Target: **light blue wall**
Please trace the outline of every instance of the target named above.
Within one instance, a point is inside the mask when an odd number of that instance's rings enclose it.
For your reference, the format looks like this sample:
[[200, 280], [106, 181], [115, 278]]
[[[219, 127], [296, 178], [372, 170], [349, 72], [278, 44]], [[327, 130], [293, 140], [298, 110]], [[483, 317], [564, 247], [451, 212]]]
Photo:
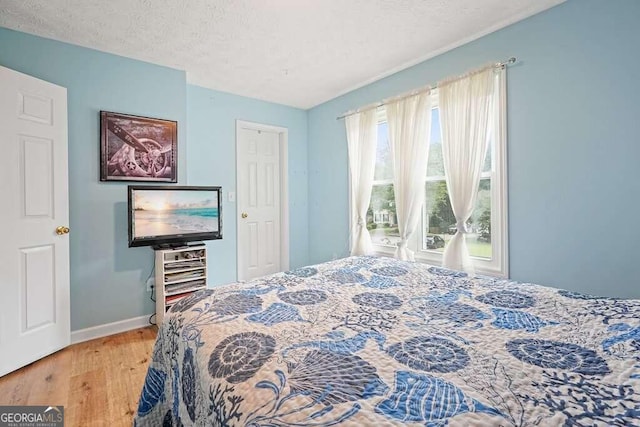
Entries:
[[307, 111], [216, 91], [188, 84], [187, 89], [189, 151], [188, 152], [188, 182], [192, 185], [221, 185], [224, 191], [223, 214], [223, 240], [208, 242], [209, 284], [221, 284], [236, 281], [236, 207], [236, 203], [229, 202], [227, 197], [228, 191], [235, 191], [236, 162], [235, 149], [236, 119], [288, 128], [289, 199], [290, 219], [290, 260], [291, 268], [308, 264], [307, 156]]
[[178, 120], [179, 182], [186, 183], [186, 81], [184, 72], [150, 64], [0, 28], [0, 65], [61, 85], [68, 89], [69, 170], [71, 285], [71, 328], [76, 330], [148, 314], [155, 310], [143, 284], [153, 267], [153, 251], [149, 248], [127, 248], [127, 183], [99, 183], [99, 111], [104, 110]]
[[340, 113], [476, 67], [481, 64], [517, 56], [520, 62], [508, 70], [508, 133], [510, 266], [512, 278], [597, 294], [625, 297], [640, 297], [640, 229], [636, 217], [640, 209], [640, 70], [640, 25], [640, 0], [571, 0], [566, 3], [413, 67], [309, 110], [309, 220], [310, 262], [320, 262], [347, 253], [348, 220], [347, 155], [344, 123], [335, 119]]
[[71, 313], [72, 331], [152, 313], [155, 309], [145, 289], [145, 282], [153, 268], [153, 252], [149, 247], [127, 248], [127, 183], [100, 183], [99, 178], [99, 111], [104, 110], [178, 120], [179, 184], [204, 185], [222, 185], [225, 192], [223, 207], [223, 240], [208, 242], [211, 284], [228, 283], [236, 279], [235, 204], [227, 202], [226, 192], [235, 188], [235, 119], [287, 127], [289, 131], [290, 264], [292, 268], [308, 263], [307, 165], [307, 112], [302, 110], [187, 85], [184, 72], [0, 28], [0, 65], [61, 85], [68, 89], [70, 226], [71, 284]]
[[61, 85], [68, 89], [70, 226], [71, 284], [71, 313], [72, 331], [152, 313], [155, 309], [145, 289], [145, 282], [153, 268], [153, 252], [149, 247], [127, 248], [127, 222], [126, 183], [100, 183], [99, 178], [99, 111], [104, 110], [178, 120], [179, 184], [204, 185], [222, 185], [225, 192], [223, 207], [223, 240], [208, 242], [211, 284], [228, 283], [236, 279], [235, 204], [227, 202], [226, 193], [235, 188], [235, 119], [287, 127], [289, 131], [290, 264], [292, 268], [308, 263], [307, 165], [307, 113], [302, 110], [187, 85], [184, 72], [0, 28], [0, 65]]

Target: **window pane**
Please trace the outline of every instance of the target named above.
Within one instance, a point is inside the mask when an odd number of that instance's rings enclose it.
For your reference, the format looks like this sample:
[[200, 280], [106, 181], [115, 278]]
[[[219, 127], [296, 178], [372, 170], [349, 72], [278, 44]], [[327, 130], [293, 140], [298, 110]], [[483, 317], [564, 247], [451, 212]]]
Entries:
[[[456, 221], [451, 206], [445, 181], [426, 182], [425, 212], [427, 216], [424, 220], [425, 228], [425, 238], [422, 244], [423, 249], [442, 252], [456, 231]], [[471, 257], [491, 258], [491, 231], [490, 227], [491, 217], [491, 202], [490, 179], [482, 179], [480, 183], [476, 207], [468, 224], [470, 231], [465, 237]]]
[[491, 139], [488, 145], [484, 163], [482, 171], [485, 172], [490, 172], [492, 167], [492, 155], [493, 145], [494, 145], [492, 140]]
[[[427, 177], [441, 177], [445, 175], [444, 169], [442, 149], [442, 141], [440, 119], [439, 109], [436, 108], [432, 110], [432, 122], [427, 170]], [[492, 160], [493, 138], [491, 138], [486, 151], [482, 172], [488, 172], [492, 170]]]
[[367, 228], [369, 229], [373, 243], [379, 245], [391, 246], [395, 247], [400, 240], [397, 224], [395, 203], [394, 196], [394, 189], [392, 184], [386, 185], [373, 185], [371, 200], [367, 216]]
[[481, 179], [480, 181], [477, 199], [475, 208], [471, 218], [470, 233], [466, 235], [466, 240], [470, 255], [482, 258], [492, 258], [491, 233], [491, 179]]
[[427, 169], [427, 176], [444, 176], [444, 170], [442, 150], [441, 134], [439, 113], [439, 109], [432, 109], [432, 118], [431, 131], [428, 162]]
[[374, 176], [374, 180], [393, 180], [393, 167], [387, 129], [389, 128], [386, 122], [380, 122], [377, 127], [377, 143], [376, 160]]
[[455, 227], [456, 221], [452, 211], [445, 180], [441, 181], [426, 182], [425, 212], [427, 216], [425, 220], [425, 238], [423, 244], [423, 249], [428, 250], [434, 250], [439, 252], [443, 252], [444, 248], [451, 237], [455, 232]]

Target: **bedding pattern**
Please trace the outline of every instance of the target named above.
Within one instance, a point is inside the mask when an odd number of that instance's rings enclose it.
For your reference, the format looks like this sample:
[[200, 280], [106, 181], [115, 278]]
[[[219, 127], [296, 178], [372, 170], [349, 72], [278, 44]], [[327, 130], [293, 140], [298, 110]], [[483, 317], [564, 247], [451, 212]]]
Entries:
[[351, 257], [193, 294], [174, 305], [161, 325], [139, 404], [135, 426], [181, 425], [306, 426], [356, 425], [499, 426], [569, 425], [588, 426], [640, 425], [640, 301], [599, 298], [563, 290], [479, 276], [469, 277], [464, 273], [381, 257]]

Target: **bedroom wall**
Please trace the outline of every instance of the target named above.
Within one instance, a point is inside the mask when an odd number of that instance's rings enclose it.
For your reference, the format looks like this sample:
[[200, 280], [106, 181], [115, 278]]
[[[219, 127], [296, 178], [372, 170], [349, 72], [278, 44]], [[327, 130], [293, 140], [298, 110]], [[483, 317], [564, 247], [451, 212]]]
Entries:
[[235, 203], [228, 203], [227, 192], [235, 189], [235, 120], [239, 119], [289, 128], [289, 153], [290, 263], [292, 268], [308, 264], [307, 159], [307, 111], [187, 85], [185, 72], [0, 28], [0, 65], [61, 85], [68, 89], [70, 236], [71, 274], [71, 325], [73, 331], [152, 314], [156, 310], [144, 285], [153, 269], [153, 252], [149, 247], [127, 248], [127, 183], [100, 183], [99, 178], [99, 111], [104, 110], [178, 120], [179, 184], [202, 185], [221, 185], [224, 191], [223, 210], [223, 240], [207, 242], [211, 286], [236, 280], [236, 226]]
[[346, 138], [343, 121], [335, 118], [343, 112], [468, 70], [487, 62], [517, 56], [520, 62], [508, 70], [508, 133], [510, 270], [512, 278], [594, 294], [640, 298], [640, 254], [640, 228], [635, 216], [640, 210], [640, 143], [640, 106], [635, 95], [640, 94], [640, 56], [636, 54], [640, 41], [640, 1], [571, 0], [552, 9], [309, 110], [309, 222], [310, 262], [320, 262], [348, 253], [348, 187]]
[[127, 183], [99, 183], [99, 111], [104, 110], [178, 120], [178, 170], [180, 183], [185, 183], [187, 151], [186, 136], [186, 78], [184, 72], [0, 28], [0, 65], [1, 65], [68, 88], [69, 174], [71, 285], [71, 329], [76, 330], [137, 317], [154, 312], [154, 308], [144, 284], [153, 267], [153, 251], [149, 248], [127, 248]]
[[188, 132], [190, 145], [188, 153], [188, 182], [192, 185], [222, 185], [224, 194], [223, 211], [223, 240], [207, 242], [208, 250], [209, 280], [211, 286], [236, 281], [236, 233], [237, 220], [236, 203], [228, 201], [228, 191], [235, 191], [236, 166], [235, 141], [236, 119], [288, 128], [289, 199], [290, 219], [290, 267], [294, 268], [308, 264], [307, 160], [307, 113], [303, 110], [216, 91], [197, 86], [187, 85]]

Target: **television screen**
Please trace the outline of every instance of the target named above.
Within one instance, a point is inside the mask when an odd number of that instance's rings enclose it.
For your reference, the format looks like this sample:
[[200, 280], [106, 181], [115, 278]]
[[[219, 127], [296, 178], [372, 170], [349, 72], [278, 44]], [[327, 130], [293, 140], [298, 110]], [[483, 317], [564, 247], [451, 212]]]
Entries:
[[129, 214], [129, 246], [164, 245], [179, 245], [192, 241], [222, 239], [221, 202], [221, 187], [171, 186], [128, 186]]

